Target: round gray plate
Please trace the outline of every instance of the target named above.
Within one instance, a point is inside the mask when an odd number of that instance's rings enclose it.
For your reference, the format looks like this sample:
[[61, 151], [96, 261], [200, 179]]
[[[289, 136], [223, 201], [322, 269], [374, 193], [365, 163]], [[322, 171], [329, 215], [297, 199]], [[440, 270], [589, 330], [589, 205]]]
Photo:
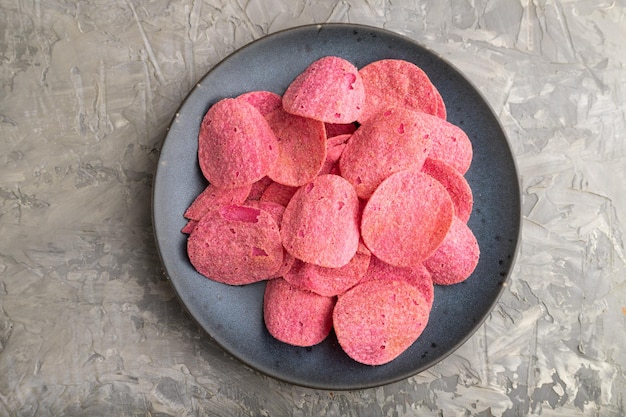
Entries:
[[[157, 244], [164, 267], [182, 303], [203, 329], [228, 352], [246, 364], [270, 376], [298, 385], [329, 390], [366, 388], [385, 384], [409, 377], [439, 362], [466, 341], [485, 319], [499, 298], [514, 262], [520, 231], [520, 190], [514, 161], [504, 133], [495, 115], [480, 94], [457, 70], [438, 56], [409, 39], [385, 30], [352, 24], [326, 24], [299, 27], [272, 34], [241, 48], [214, 67], [189, 94], [173, 120], [162, 149], [154, 182], [153, 203], [153, 219]], [[341, 56], [360, 68], [370, 62], [386, 58], [404, 59], [415, 63], [427, 73], [440, 92], [447, 106], [448, 120], [464, 129], [473, 142], [474, 158], [466, 177], [473, 190], [475, 202], [472, 215], [468, 223], [477, 237], [481, 250], [480, 261], [472, 276], [463, 283], [448, 287], [436, 287], [434, 304], [428, 325], [419, 339], [397, 359], [388, 364], [374, 367], [357, 363], [344, 354], [332, 333], [322, 344], [307, 348], [293, 347], [275, 340], [266, 330], [262, 315], [263, 283], [237, 287], [220, 284], [199, 275], [189, 263], [186, 252], [186, 236], [179, 231], [185, 226], [184, 211], [207, 184], [200, 172], [197, 160], [197, 138], [201, 120], [210, 106], [219, 100], [253, 90], [267, 90], [282, 94], [291, 81], [315, 60], [328, 55]]]

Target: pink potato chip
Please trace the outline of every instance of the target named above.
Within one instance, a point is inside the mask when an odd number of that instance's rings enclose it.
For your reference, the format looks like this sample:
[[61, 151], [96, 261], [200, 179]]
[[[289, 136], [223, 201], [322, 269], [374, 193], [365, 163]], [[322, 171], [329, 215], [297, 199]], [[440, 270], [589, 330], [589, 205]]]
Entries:
[[252, 201], [259, 200], [264, 192], [270, 185], [274, 183], [272, 179], [266, 176], [261, 179], [255, 182], [251, 185], [251, 189], [249, 194], [246, 199], [248, 201]]
[[380, 184], [368, 201], [363, 211], [361, 225], [361, 233], [364, 242], [373, 255], [394, 266], [414, 268], [431, 255], [443, 241], [452, 223], [454, 212], [453, 203], [447, 191], [438, 181], [426, 174], [413, 170], [405, 170], [393, 174]]
[[297, 191], [298, 187], [294, 187], [285, 185], [278, 183], [274, 182], [266, 188], [261, 196], [260, 201], [265, 201], [274, 202], [282, 205], [286, 207], [294, 194]]
[[333, 313], [333, 324], [339, 344], [349, 357], [358, 362], [369, 365], [379, 365], [387, 363], [396, 358], [414, 343], [427, 325], [430, 313], [430, 306], [418, 289], [407, 282], [398, 280], [383, 281], [379, 280], [371, 280], [356, 285], [338, 298]]
[[191, 233], [195, 228], [198, 223], [198, 221], [196, 220], [189, 220], [186, 224], [181, 230], [181, 233], [186, 234], [191, 234]]
[[198, 154], [200, 167], [205, 178], [212, 184], [220, 188], [234, 188], [249, 185], [261, 179], [269, 172], [276, 162], [278, 155], [278, 145], [276, 137], [266, 120], [257, 109], [244, 100], [233, 99], [227, 98], [219, 101], [210, 107], [204, 118], [200, 128]]
[[354, 256], [347, 264], [342, 267], [336, 268], [328, 268], [296, 260], [291, 270], [284, 275], [284, 279], [296, 287], [326, 296], [334, 296], [342, 294], [361, 280], [368, 270], [371, 255], [369, 251], [363, 244], [359, 243], [359, 248]]
[[473, 194], [470, 186], [465, 177], [452, 167], [443, 161], [427, 158], [422, 169], [422, 171], [428, 174], [440, 182], [446, 189], [449, 193], [454, 204], [455, 212], [455, 216], [464, 222], [468, 221], [472, 211], [473, 205]]
[[419, 113], [405, 108], [390, 108], [373, 115], [357, 129], [348, 142], [341, 156], [339, 167], [342, 176], [354, 186], [359, 197], [365, 199], [369, 198], [379, 184], [390, 175], [401, 170], [412, 169], [420, 170], [429, 153], [431, 145], [431, 140], [421, 121]]
[[283, 250], [283, 261], [281, 266], [275, 273], [271, 275], [268, 279], [281, 278], [285, 276], [292, 268], [296, 260], [294, 257], [285, 250]]
[[327, 148], [327, 153], [325, 162], [318, 175], [329, 174], [334, 174], [339, 175], [339, 160], [346, 146], [345, 144], [339, 144], [334, 146]]
[[251, 91], [238, 96], [237, 98], [247, 101], [250, 104], [257, 108], [262, 115], [265, 116], [275, 110], [282, 107], [282, 100], [281, 96], [273, 92], [267, 91]]
[[363, 84], [358, 69], [350, 62], [342, 58], [334, 56], [326, 56], [314, 62], [292, 81], [283, 95], [283, 107], [287, 112], [327, 123], [338, 124], [345, 124], [355, 122], [360, 115], [365, 99]]
[[440, 118], [445, 120], [447, 117], [447, 111], [444, 100], [439, 92], [436, 88], [434, 88], [435, 98], [434, 96], [435, 104], [435, 111], [434, 115]]
[[428, 132], [429, 135], [432, 140], [432, 144], [429, 155], [429, 158], [443, 161], [454, 168], [462, 174], [466, 173], [470, 167], [473, 156], [473, 150], [471, 141], [465, 132], [459, 127], [438, 117], [422, 113], [419, 116]]
[[343, 145], [347, 144], [348, 141], [352, 135], [353, 134], [340, 134], [342, 135], [337, 135], [332, 137], [328, 137], [327, 140], [327, 149], [329, 149], [336, 146]]
[[357, 125], [354, 123], [325, 123], [326, 134], [328, 138], [346, 134], [352, 134], [357, 129]]
[[396, 59], [384, 59], [370, 63], [359, 70], [364, 84], [366, 98], [364, 108], [358, 120], [361, 124], [375, 114], [389, 107], [404, 107], [409, 109], [434, 115], [445, 115], [445, 106], [438, 91], [424, 71], [416, 65], [408, 61]]
[[184, 213], [185, 218], [198, 221], [211, 209], [216, 208], [221, 205], [240, 204], [244, 202], [249, 194], [251, 189], [250, 185], [229, 189], [219, 188], [210, 183], [196, 198]]
[[294, 287], [282, 278], [278, 278], [267, 282], [264, 295], [263, 314], [265, 325], [271, 335], [280, 341], [293, 345], [303, 347], [316, 345], [321, 342], [329, 335], [332, 328], [332, 314], [336, 300], [332, 297], [327, 297]]
[[434, 253], [428, 258], [424, 262], [425, 267], [430, 271], [434, 283], [438, 285], [450, 285], [462, 282], [468, 278], [475, 269], [478, 263], [480, 255], [480, 250], [476, 238], [471, 230], [465, 222], [455, 217], [450, 229], [442, 243]]
[[323, 123], [318, 121], [291, 114], [281, 109], [277, 109], [266, 116], [267, 121], [278, 139], [278, 158], [276, 164], [270, 169], [268, 176], [278, 183], [295, 187], [305, 184], [316, 176], [324, 163], [326, 156], [326, 135]]
[[281, 233], [283, 244], [287, 251], [296, 258], [306, 262], [326, 267], [341, 267], [348, 263], [357, 251], [359, 240], [359, 200], [352, 186], [345, 179], [336, 175], [328, 174], [316, 177], [314, 180], [298, 189], [287, 206], [283, 218]]
[[257, 201], [253, 200], [251, 201], [247, 201], [243, 204], [244, 206], [258, 209], [263, 210], [267, 212], [271, 215], [278, 226], [280, 230], [280, 227], [285, 210], [285, 206], [275, 202], [269, 201], [263, 201], [259, 200]]
[[434, 299], [434, 287], [432, 278], [430, 273], [423, 264], [413, 268], [404, 268], [391, 265], [381, 260], [374, 256], [372, 256], [366, 273], [360, 282], [364, 282], [370, 280], [380, 280], [384, 281], [397, 280], [405, 281], [419, 289], [428, 305], [432, 306]]
[[279, 228], [273, 217], [269, 212], [253, 207], [238, 205], [228, 205], [209, 212], [199, 221], [186, 242], [190, 261], [199, 273], [213, 280], [231, 285], [243, 285], [267, 279], [273, 275], [281, 266], [283, 261], [283, 248], [281, 244]]
[[[261, 209], [271, 214], [280, 230], [280, 228], [285, 209], [285, 205], [279, 203], [274, 201], [256, 200], [248, 200], [245, 202], [245, 206]], [[291, 269], [294, 262], [295, 258], [283, 248], [283, 261], [281, 266], [275, 273], [268, 277], [269, 279], [281, 277]]]

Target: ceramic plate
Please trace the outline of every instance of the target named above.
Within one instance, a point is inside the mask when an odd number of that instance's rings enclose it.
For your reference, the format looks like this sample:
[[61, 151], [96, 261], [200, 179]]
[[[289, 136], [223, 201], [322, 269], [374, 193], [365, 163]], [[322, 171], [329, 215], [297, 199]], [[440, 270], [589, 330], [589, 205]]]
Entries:
[[[424, 370], [439, 362], [465, 342], [481, 324], [497, 302], [514, 262], [520, 230], [520, 192], [515, 164], [505, 135], [496, 117], [481, 95], [463, 75], [439, 56], [407, 38], [382, 29], [349, 24], [325, 24], [299, 27], [271, 34], [238, 50], [214, 67], [188, 95], [172, 122], [162, 149], [155, 177], [153, 199], [153, 219], [158, 249], [166, 272], [182, 303], [207, 334], [232, 355], [251, 367], [272, 377], [298, 385], [329, 390], [358, 389], [382, 385], [406, 378]], [[368, 366], [357, 363], [343, 353], [333, 334], [320, 344], [309, 348], [293, 347], [275, 340], [266, 330], [262, 315], [263, 283], [237, 287], [214, 282], [198, 274], [189, 262], [186, 253], [186, 236], [180, 232], [186, 222], [182, 213], [207, 184], [200, 172], [197, 160], [197, 138], [201, 120], [210, 106], [219, 100], [253, 90], [268, 90], [281, 94], [295, 77], [315, 60], [328, 55], [341, 56], [359, 67], [384, 58], [404, 59], [415, 63], [427, 73], [440, 92], [447, 106], [448, 120], [464, 129], [473, 142], [474, 158], [466, 177], [472, 188], [475, 201], [472, 215], [468, 223], [477, 237], [481, 250], [480, 262], [472, 276], [463, 283], [448, 287], [437, 287], [429, 324], [417, 341], [396, 360], [382, 366]]]

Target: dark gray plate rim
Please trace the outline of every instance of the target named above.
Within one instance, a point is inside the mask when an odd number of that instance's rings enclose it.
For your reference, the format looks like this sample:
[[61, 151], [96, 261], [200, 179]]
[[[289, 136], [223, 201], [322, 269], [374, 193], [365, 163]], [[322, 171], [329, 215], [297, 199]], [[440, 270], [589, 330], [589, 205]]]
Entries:
[[[225, 350], [245, 364], [271, 377], [294, 384], [317, 389], [336, 390], [363, 389], [387, 384], [413, 376], [438, 363], [457, 349], [477, 330], [495, 306], [507, 282], [515, 260], [520, 233], [520, 191], [516, 166], [505, 134], [494, 112], [474, 86], [450, 63], [411, 39], [383, 29], [361, 25], [339, 23], [302, 26], [277, 32], [255, 41], [231, 54], [208, 72], [186, 98], [173, 119], [162, 148], [154, 180], [152, 210], [156, 242], [163, 267], [183, 305], [200, 326]], [[447, 106], [448, 120], [464, 129], [473, 142], [474, 158], [466, 177], [474, 193], [474, 210], [468, 223], [478, 240], [482, 256], [472, 276], [463, 283], [448, 287], [437, 287], [429, 324], [419, 339], [396, 360], [381, 366], [362, 365], [348, 358], [339, 347], [333, 333], [321, 344], [308, 348], [293, 347], [275, 340], [265, 329], [262, 316], [263, 283], [239, 287], [228, 286], [211, 281], [199, 275], [189, 263], [186, 253], [186, 236], [179, 232], [185, 224], [183, 212], [207, 184], [200, 172], [197, 161], [197, 136], [202, 118], [210, 106], [218, 100], [253, 90], [268, 90], [281, 94], [292, 80], [313, 61], [327, 55], [341, 56], [359, 67], [376, 60], [387, 58], [404, 59], [415, 63], [425, 71], [439, 90]]]

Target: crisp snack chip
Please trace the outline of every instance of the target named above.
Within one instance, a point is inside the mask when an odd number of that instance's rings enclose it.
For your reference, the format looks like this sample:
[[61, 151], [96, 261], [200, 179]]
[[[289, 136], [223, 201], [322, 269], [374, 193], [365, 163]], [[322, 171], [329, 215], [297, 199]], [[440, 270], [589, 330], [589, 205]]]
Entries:
[[290, 271], [284, 275], [284, 278], [294, 286], [326, 296], [334, 296], [342, 294], [350, 288], [362, 280], [368, 270], [371, 256], [370, 252], [364, 245], [360, 243], [357, 252], [351, 260], [344, 266], [337, 268], [329, 268], [304, 262], [297, 260]]
[[325, 126], [327, 138], [331, 138], [337, 136], [347, 134], [352, 134], [357, 129], [357, 125], [354, 123], [325, 123]]
[[467, 279], [475, 269], [478, 263], [480, 251], [477, 241], [473, 233], [465, 222], [455, 217], [450, 229], [442, 243], [434, 253], [429, 258], [424, 261], [424, 264], [431, 274], [434, 283], [440, 285], [450, 285], [459, 283]]
[[198, 148], [199, 165], [205, 178], [212, 184], [220, 188], [235, 188], [250, 185], [264, 177], [270, 170], [276, 162], [278, 155], [278, 146], [276, 137], [266, 120], [257, 109], [244, 100], [232, 99], [227, 98], [215, 103], [208, 111], [203, 120], [200, 128]]
[[404, 107], [409, 109], [434, 115], [445, 118], [446, 114], [445, 106], [438, 91], [424, 71], [416, 65], [408, 61], [395, 59], [385, 59], [372, 62], [359, 70], [364, 84], [366, 98], [364, 108], [358, 120], [361, 124], [375, 114], [389, 107]]
[[383, 281], [379, 280], [371, 280], [359, 284], [338, 297], [333, 314], [333, 324], [338, 341], [346, 354], [358, 362], [370, 365], [380, 365], [390, 362], [406, 350], [420, 336], [427, 324], [430, 313], [430, 306], [418, 289], [407, 282], [398, 280]]
[[240, 204], [244, 202], [249, 194], [251, 189], [251, 185], [246, 185], [241, 187], [225, 189], [219, 188], [210, 183], [196, 198], [188, 208], [184, 214], [185, 218], [198, 221], [210, 210], [218, 207], [221, 205]]
[[275, 182], [273, 182], [267, 186], [263, 192], [260, 197], [260, 201], [268, 201], [277, 203], [282, 205], [286, 207], [289, 202], [299, 187], [288, 186]]
[[283, 217], [283, 222], [281, 226], [281, 235], [284, 246], [294, 257], [303, 261], [326, 267], [341, 267], [348, 263], [357, 251], [359, 240], [359, 228], [358, 224], [359, 202], [353, 187], [345, 179], [336, 175], [329, 174], [316, 177], [313, 181], [298, 189], [288, 204]]
[[351, 63], [343, 58], [332, 56], [326, 56], [314, 62], [289, 85], [283, 96], [283, 107], [287, 112], [332, 124], [341, 124], [352, 123], [358, 119], [365, 101], [364, 87], [358, 69]]
[[266, 115], [266, 119], [277, 138], [278, 148], [278, 159], [269, 171], [268, 176], [276, 182], [284, 185], [296, 187], [306, 184], [316, 176], [322, 167], [326, 158], [326, 132], [322, 122], [291, 114], [279, 108]]
[[273, 111], [282, 107], [282, 97], [275, 93], [268, 91], [252, 91], [240, 95], [236, 98], [246, 101], [250, 104], [254, 106], [264, 116], [265, 116]]
[[274, 217], [269, 212], [253, 207], [237, 205], [228, 205], [207, 213], [198, 223], [189, 236], [187, 243], [187, 248], [190, 261], [199, 273], [213, 280], [231, 285], [243, 285], [267, 279], [273, 275], [281, 266], [283, 261], [283, 247], [281, 243], [279, 229]]
[[421, 121], [419, 114], [414, 111], [403, 108], [389, 108], [374, 114], [355, 131], [350, 138], [341, 156], [339, 163], [340, 174], [349, 181], [355, 188], [358, 196], [363, 199], [369, 198], [379, 184], [392, 174], [399, 171], [409, 169], [420, 170], [429, 153], [431, 146], [431, 140]]
[[361, 231], [363, 240], [372, 253], [382, 260], [396, 266], [415, 267], [431, 255], [442, 242], [452, 222], [454, 211], [453, 203], [447, 191], [438, 181], [426, 174], [413, 170], [404, 170], [396, 173], [387, 178], [374, 192], [365, 206], [362, 216]]
[[429, 306], [432, 306], [434, 299], [434, 284], [430, 273], [424, 265], [420, 264], [412, 268], [404, 268], [391, 265], [381, 260], [374, 256], [372, 256], [369, 263], [368, 269], [361, 282], [369, 280], [398, 280], [405, 281], [419, 289]]
[[432, 115], [421, 113], [419, 116], [429, 135], [432, 140], [432, 144], [429, 155], [429, 158], [443, 161], [454, 168], [462, 174], [466, 173], [470, 167], [473, 156], [473, 150], [471, 142], [466, 133], [459, 127], [449, 122]]
[[469, 221], [473, 206], [473, 195], [470, 186], [465, 177], [452, 167], [443, 161], [430, 158], [427, 158], [422, 169], [422, 171], [428, 174], [440, 182], [446, 189], [449, 193], [454, 205], [455, 211], [455, 216], [465, 222]]
[[313, 346], [324, 340], [330, 333], [332, 326], [332, 314], [336, 298], [323, 296], [294, 287], [282, 278], [277, 278], [267, 282], [264, 295], [263, 315], [265, 324], [270, 334], [280, 341], [296, 346]]

